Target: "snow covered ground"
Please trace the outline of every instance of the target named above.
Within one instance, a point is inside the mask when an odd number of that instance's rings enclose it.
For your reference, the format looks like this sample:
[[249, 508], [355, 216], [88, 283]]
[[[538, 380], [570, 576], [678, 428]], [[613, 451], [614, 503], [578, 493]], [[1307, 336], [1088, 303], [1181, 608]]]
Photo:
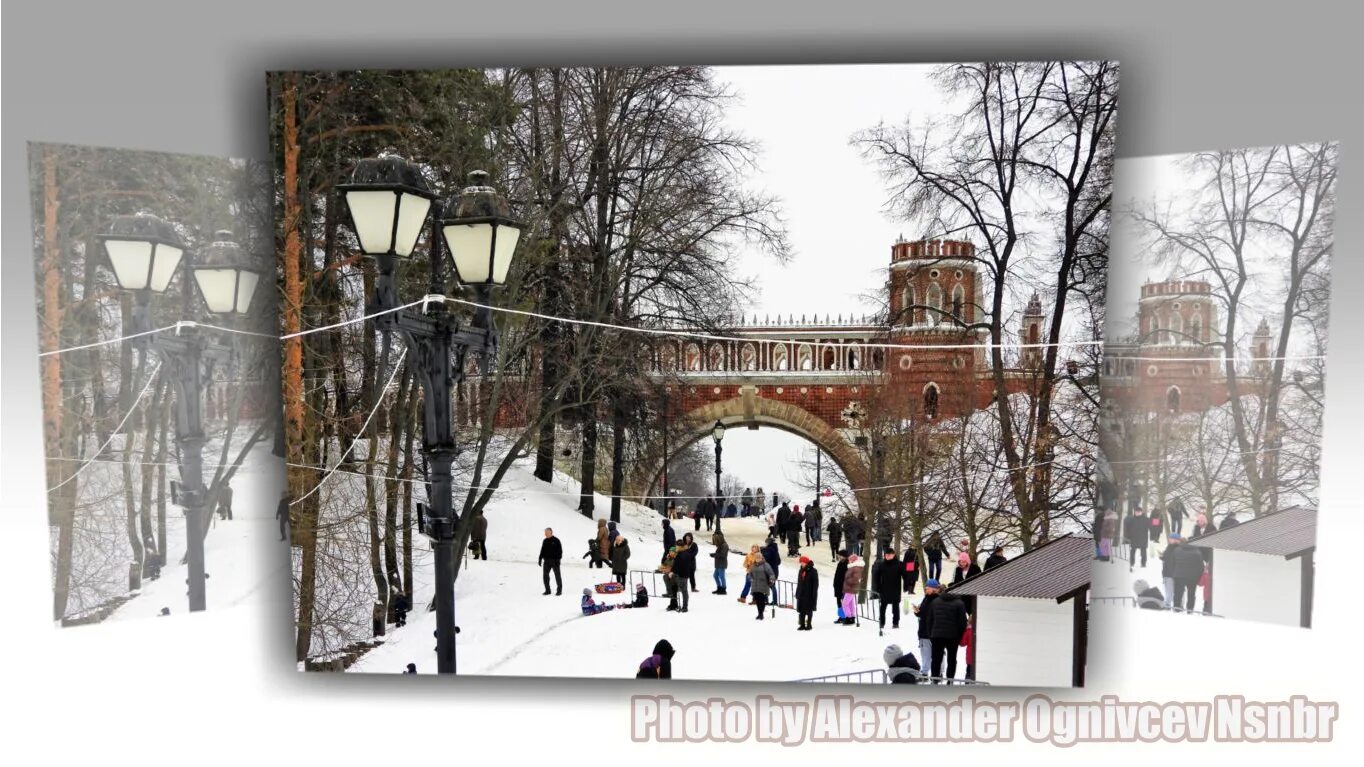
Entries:
[[[233, 520], [223, 520], [212, 514], [210, 530], [205, 540], [206, 586], [206, 609], [216, 610], [271, 600], [287, 600], [290, 589], [288, 543], [279, 540], [279, 528], [275, 513], [284, 478], [282, 462], [272, 454], [270, 440], [263, 440], [254, 446], [233, 478]], [[160, 615], [162, 608], [169, 608], [171, 617], [188, 613], [187, 566], [181, 563], [186, 547], [185, 521], [177, 506], [167, 512], [167, 558], [158, 580], [144, 580], [139, 593], [112, 613], [106, 620], [140, 619]], [[206, 459], [217, 454], [217, 442], [205, 449]]]
[[[714, 595], [711, 535], [687, 519], [674, 521], [679, 536], [690, 531], [702, 545], [698, 557], [697, 588], [686, 614], [665, 611], [666, 600], [652, 599], [649, 607], [582, 616], [579, 605], [583, 588], [610, 580], [610, 570], [589, 568], [583, 556], [597, 523], [576, 512], [576, 482], [560, 474], [551, 485], [533, 479], [528, 461], [512, 468], [487, 510], [489, 561], [466, 561], [456, 585], [458, 673], [469, 675], [630, 678], [658, 640], [667, 639], [678, 652], [673, 662], [674, 679], [783, 681], [883, 667], [882, 650], [892, 642], [917, 655], [916, 619], [905, 612], [899, 628], [878, 636], [875, 625], [864, 622], [861, 627], [836, 625], [828, 542], [809, 547], [821, 575], [819, 601], [811, 632], [797, 632], [795, 610], [778, 609], [775, 619], [756, 620], [756, 607], [736, 601], [743, 584], [742, 557], [748, 545], [765, 538], [766, 526], [755, 518], [722, 520], [731, 548], [728, 570], [729, 595]], [[423, 611], [432, 594], [430, 559], [425, 557], [417, 575], [416, 606], [405, 628], [390, 627], [386, 641], [360, 658], [349, 671], [399, 674], [410, 661], [420, 673], [435, 673], [435, 614]], [[661, 517], [647, 507], [625, 502], [620, 527], [631, 546], [630, 570], [653, 570], [662, 558]], [[564, 546], [564, 595], [544, 597], [537, 557], [545, 527], [551, 527]], [[797, 560], [785, 557], [778, 577], [794, 581]], [[628, 595], [594, 595], [595, 600], [613, 605], [627, 601]], [[609, 517], [610, 499], [597, 496], [597, 516]], [[959, 653], [958, 674], [964, 674], [964, 647]]]

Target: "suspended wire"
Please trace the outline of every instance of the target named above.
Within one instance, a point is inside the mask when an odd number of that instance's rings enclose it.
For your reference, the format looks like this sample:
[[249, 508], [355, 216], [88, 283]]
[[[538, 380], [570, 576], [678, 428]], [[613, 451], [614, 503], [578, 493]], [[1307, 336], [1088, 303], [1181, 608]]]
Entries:
[[128, 420], [137, 409], [138, 405], [150, 389], [155, 380], [161, 366], [161, 362], [157, 361], [143, 388], [126, 413], [102, 445], [97, 449], [93, 455], [64, 480], [49, 489], [47, 493], [51, 493], [73, 480], [92, 464], [96, 459], [108, 446], [119, 433]]
[[108, 345], [145, 336], [176, 329], [177, 325], [163, 327], [81, 345], [39, 353], [39, 358]]
[[[356, 437], [338, 459], [337, 463], [332, 467], [326, 473], [312, 489], [302, 496], [290, 503], [291, 507], [298, 504], [318, 491], [339, 468], [349, 454], [360, 441], [360, 437]], [[405, 347], [400, 354], [386, 383], [381, 391], [385, 391], [391, 387], [402, 368], [402, 363], [407, 353], [407, 349]], [[366, 432], [370, 423], [383, 404], [383, 397], [376, 397], [376, 402], [363, 423], [358, 433], [362, 434]]]

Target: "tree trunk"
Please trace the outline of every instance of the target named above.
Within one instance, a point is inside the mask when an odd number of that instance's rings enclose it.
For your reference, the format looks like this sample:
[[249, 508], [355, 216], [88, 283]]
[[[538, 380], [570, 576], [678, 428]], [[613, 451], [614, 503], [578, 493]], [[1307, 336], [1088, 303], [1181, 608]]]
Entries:
[[627, 414], [619, 395], [613, 395], [612, 400], [612, 414], [613, 418], [612, 429], [612, 463], [610, 520], [619, 523], [621, 519], [621, 496], [624, 490], [624, 460]]
[[598, 425], [595, 405], [589, 404], [583, 408], [584, 412], [582, 427], [581, 483], [581, 495], [578, 510], [587, 518], [593, 518], [595, 507], [594, 501], [597, 445], [598, 441]]

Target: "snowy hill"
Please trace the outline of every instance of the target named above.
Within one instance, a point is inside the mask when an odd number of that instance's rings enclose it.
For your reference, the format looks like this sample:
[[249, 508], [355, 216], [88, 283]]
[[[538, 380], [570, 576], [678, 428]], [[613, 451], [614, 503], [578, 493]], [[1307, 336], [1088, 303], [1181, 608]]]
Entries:
[[[684, 519], [674, 522], [679, 536], [690, 531], [701, 544], [696, 585], [687, 614], [665, 611], [666, 600], [651, 599], [649, 607], [582, 616], [580, 609], [582, 589], [611, 579], [608, 569], [591, 569], [583, 556], [597, 523], [577, 513], [576, 481], [559, 474], [551, 485], [534, 479], [525, 461], [508, 472], [500, 491], [487, 508], [489, 561], [465, 561], [456, 585], [457, 658], [459, 674], [479, 675], [630, 678], [658, 640], [666, 638], [678, 650], [673, 662], [674, 679], [787, 680], [882, 667], [883, 647], [894, 642], [917, 656], [916, 620], [906, 612], [899, 628], [879, 638], [874, 625], [836, 626], [828, 542], [810, 548], [822, 578], [813, 632], [797, 632], [795, 610], [778, 609], [776, 617], [757, 622], [755, 607], [736, 602], [743, 585], [742, 556], [748, 544], [765, 536], [765, 527], [755, 519], [724, 519], [723, 526], [731, 546], [728, 596], [713, 595], [711, 534]], [[419, 567], [415, 609], [404, 628], [392, 628], [384, 643], [361, 657], [349, 671], [399, 674], [410, 661], [422, 673], [435, 673], [435, 613], [424, 612], [432, 593], [429, 555]], [[631, 546], [630, 570], [654, 570], [662, 557], [661, 517], [647, 507], [625, 502], [619, 527]], [[564, 595], [544, 597], [537, 557], [545, 527], [551, 527], [564, 546]], [[784, 558], [779, 578], [795, 579], [796, 559]], [[609, 517], [609, 498], [597, 496], [597, 516]], [[627, 596], [592, 595], [605, 604], [625, 603]], [[958, 672], [964, 673], [964, 649]]]

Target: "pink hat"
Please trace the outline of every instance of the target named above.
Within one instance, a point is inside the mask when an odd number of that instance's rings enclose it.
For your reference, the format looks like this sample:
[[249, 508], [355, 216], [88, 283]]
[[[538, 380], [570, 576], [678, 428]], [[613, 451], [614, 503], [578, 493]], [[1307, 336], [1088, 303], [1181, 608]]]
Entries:
[[958, 557], [958, 561], [962, 567], [967, 567], [970, 563], [970, 555], [964, 551], [959, 553]]

